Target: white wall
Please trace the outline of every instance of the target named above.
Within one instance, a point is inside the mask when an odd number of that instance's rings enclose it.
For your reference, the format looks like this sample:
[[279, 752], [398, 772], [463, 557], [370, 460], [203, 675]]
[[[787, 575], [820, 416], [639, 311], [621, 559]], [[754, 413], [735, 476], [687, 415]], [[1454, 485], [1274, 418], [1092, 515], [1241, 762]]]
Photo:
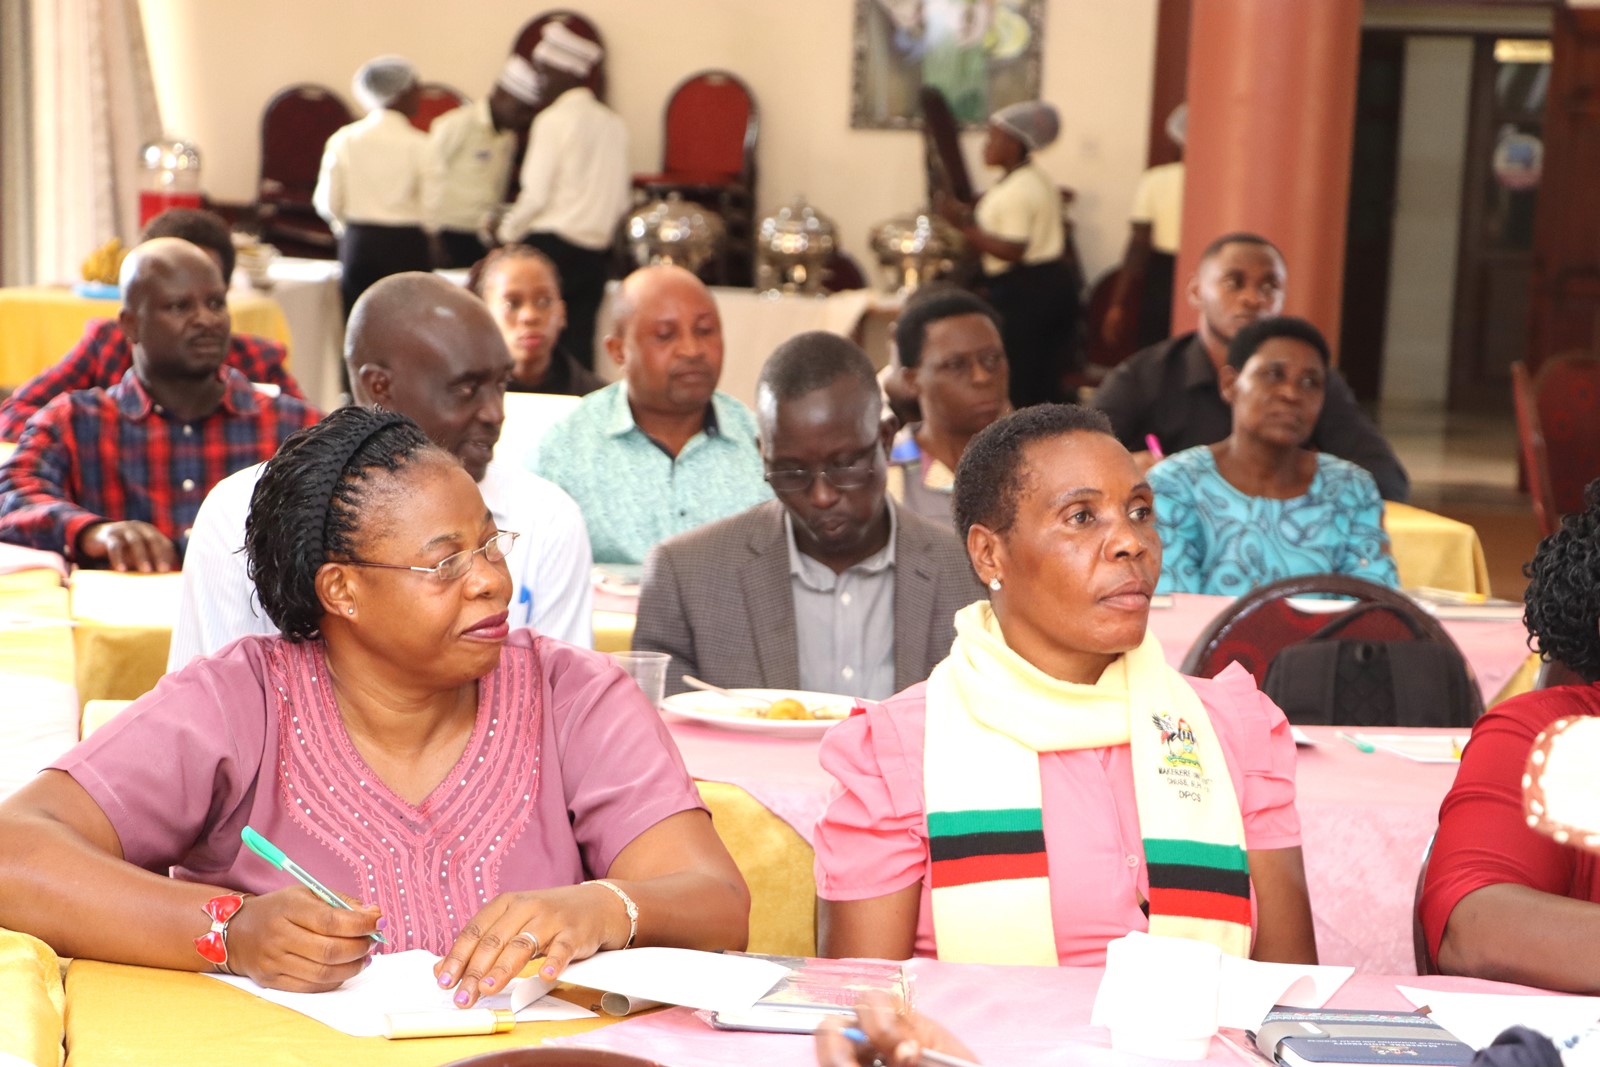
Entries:
[[1386, 403], [1442, 406], [1447, 401], [1472, 58], [1472, 38], [1449, 36], [1413, 36], [1406, 39], [1398, 173], [1381, 393]]
[[[661, 109], [671, 88], [685, 75], [710, 66], [730, 69], [750, 84], [760, 109], [758, 210], [769, 213], [798, 191], [839, 224], [846, 248], [872, 270], [867, 239], [870, 227], [923, 201], [921, 138], [913, 132], [849, 129], [853, 0], [585, 0], [572, 5], [597, 25], [608, 46], [609, 103], [628, 121], [634, 170], [659, 169]], [[295, 81], [322, 82], [346, 95], [354, 69], [371, 56], [395, 51], [416, 61], [426, 79], [446, 82], [473, 96], [486, 90], [521, 25], [543, 8], [504, 0], [478, 0], [446, 7], [421, 0], [395, 0], [380, 6], [351, 0], [276, 0], [272, 5], [226, 0], [141, 0], [167, 131], [195, 139], [203, 152], [205, 190], [223, 202], [254, 200], [260, 113], [273, 92]], [[1153, 55], [1156, 0], [1047, 0], [1042, 96], [1063, 110], [1064, 133], [1039, 159], [1056, 180], [1077, 190], [1078, 248], [1092, 277], [1119, 261], [1134, 182], [1143, 167]], [[978, 164], [976, 135], [967, 150], [980, 189], [993, 180]]]

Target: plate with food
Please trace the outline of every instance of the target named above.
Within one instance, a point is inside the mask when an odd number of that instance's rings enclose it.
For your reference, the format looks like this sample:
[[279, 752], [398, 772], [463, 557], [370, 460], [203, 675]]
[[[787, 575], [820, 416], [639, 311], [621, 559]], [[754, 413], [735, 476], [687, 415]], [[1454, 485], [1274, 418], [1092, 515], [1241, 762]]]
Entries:
[[850, 715], [858, 699], [846, 695], [779, 689], [744, 688], [727, 690], [728, 695], [706, 691], [690, 691], [667, 697], [661, 704], [662, 710], [678, 717], [732, 730], [800, 736], [816, 736]]

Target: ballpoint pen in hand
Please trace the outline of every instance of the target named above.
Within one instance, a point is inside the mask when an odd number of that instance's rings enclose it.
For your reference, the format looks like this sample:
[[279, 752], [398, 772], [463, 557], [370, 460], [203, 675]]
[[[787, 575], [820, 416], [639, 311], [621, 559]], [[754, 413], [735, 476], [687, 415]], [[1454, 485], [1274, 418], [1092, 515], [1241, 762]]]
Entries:
[[[333, 907], [345, 910], [356, 910], [344, 900], [287, 857], [280, 849], [247, 825], [241, 832], [242, 842], [253, 852], [274, 866], [288, 873], [324, 902]], [[375, 932], [367, 936], [375, 941], [388, 944], [387, 938], [380, 933]]]
[[[935, 1065], [935, 1067], [981, 1067], [975, 1062], [962, 1057], [924, 1048], [920, 1053], [918, 1062], [922, 1064]], [[841, 1032], [846, 1038], [859, 1045], [866, 1045], [870, 1043], [864, 1031], [858, 1027], [845, 1027]]]

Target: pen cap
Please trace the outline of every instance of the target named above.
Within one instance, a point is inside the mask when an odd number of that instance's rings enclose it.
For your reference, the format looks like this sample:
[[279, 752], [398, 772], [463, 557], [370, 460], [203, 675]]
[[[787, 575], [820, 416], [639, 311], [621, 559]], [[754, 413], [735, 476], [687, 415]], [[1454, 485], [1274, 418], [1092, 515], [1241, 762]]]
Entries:
[[253, 852], [275, 866], [281, 869], [289, 862], [284, 853], [250, 826], [245, 826], [241, 832], [241, 838], [244, 844]]

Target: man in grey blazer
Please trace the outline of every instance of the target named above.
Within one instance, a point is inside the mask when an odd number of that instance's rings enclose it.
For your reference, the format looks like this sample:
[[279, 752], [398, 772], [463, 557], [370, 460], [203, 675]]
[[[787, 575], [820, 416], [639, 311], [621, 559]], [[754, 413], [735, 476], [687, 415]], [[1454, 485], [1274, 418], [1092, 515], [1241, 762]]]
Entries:
[[821, 331], [798, 335], [780, 346], [764, 365], [758, 385], [757, 408], [765, 476], [777, 499], [657, 544], [646, 559], [633, 648], [671, 653], [667, 692], [682, 691], [685, 672], [723, 686], [816, 690], [880, 700], [925, 678], [951, 648], [954, 612], [983, 596], [962, 544], [949, 529], [892, 504], [884, 490], [892, 429], [880, 424], [880, 396], [871, 364], [856, 344]]

